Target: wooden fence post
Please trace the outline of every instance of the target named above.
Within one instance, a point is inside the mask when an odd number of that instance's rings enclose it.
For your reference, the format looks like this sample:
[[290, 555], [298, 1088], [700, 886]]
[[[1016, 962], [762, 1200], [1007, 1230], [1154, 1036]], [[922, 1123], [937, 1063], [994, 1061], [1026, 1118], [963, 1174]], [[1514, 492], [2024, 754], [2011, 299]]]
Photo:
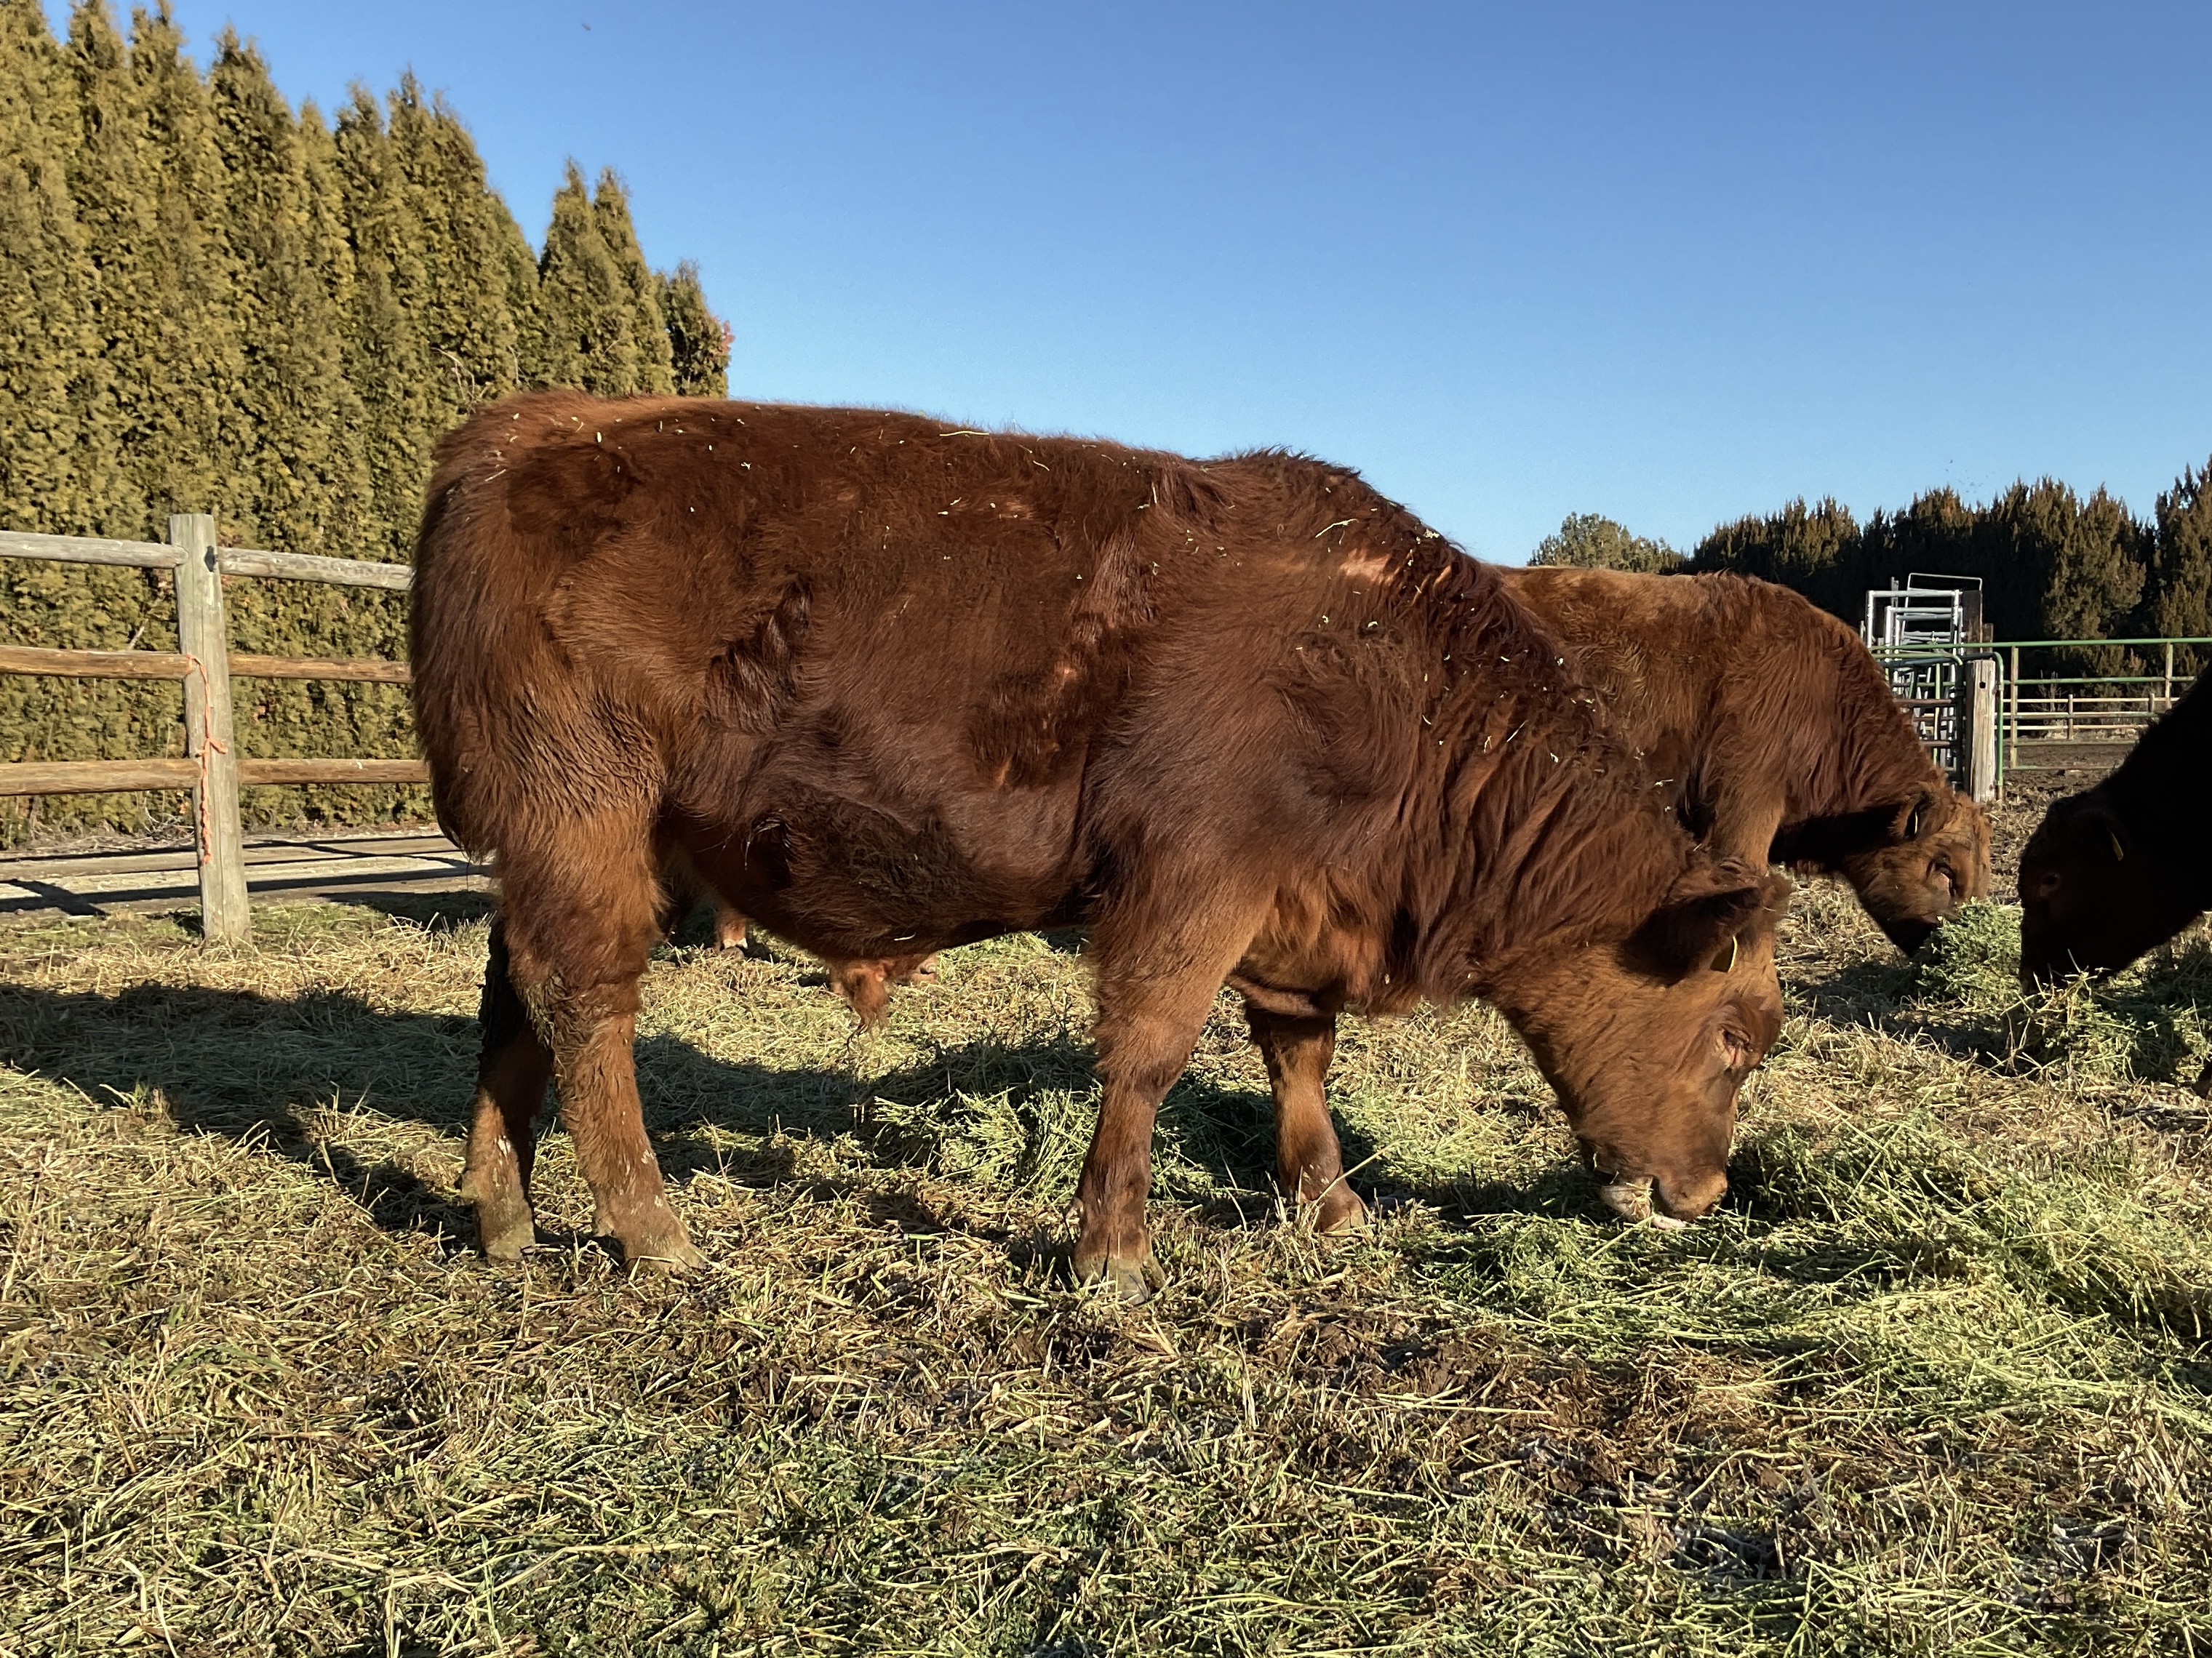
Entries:
[[178, 514], [169, 519], [168, 540], [181, 554], [175, 573], [179, 648], [191, 660], [184, 687], [188, 755], [198, 768], [192, 799], [199, 865], [204, 938], [210, 941], [241, 942], [251, 933], [238, 791], [238, 758], [233, 726], [225, 609], [217, 560], [214, 519], [206, 514]]
[[1996, 797], [1999, 732], [1996, 660], [1988, 656], [1967, 659], [1960, 665], [1955, 728], [1956, 737], [1955, 758], [1963, 788], [1975, 802], [1986, 805]]

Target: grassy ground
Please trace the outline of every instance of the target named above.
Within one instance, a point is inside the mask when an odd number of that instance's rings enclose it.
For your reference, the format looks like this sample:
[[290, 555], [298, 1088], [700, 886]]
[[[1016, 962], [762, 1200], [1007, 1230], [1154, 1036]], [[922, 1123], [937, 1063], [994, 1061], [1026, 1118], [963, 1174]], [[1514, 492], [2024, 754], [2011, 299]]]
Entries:
[[2197, 941], [2107, 990], [2021, 1000], [2011, 985], [2012, 913], [1977, 911], [1920, 964], [1899, 963], [1839, 890], [1803, 890], [1787, 938], [1788, 1028], [1753, 1085], [1725, 1212], [1682, 1234], [1624, 1229], [1601, 1206], [1542, 1085], [1504, 1027], [1480, 1008], [1346, 1030], [1331, 1090], [1363, 1184], [1382, 1199], [1371, 1236], [1326, 1248], [1274, 1212], [1262, 1077], [1226, 1001], [1163, 1116], [1156, 1222], [1171, 1289], [1134, 1311], [1062, 1284], [1063, 1215], [1090, 1123], [1085, 980], [1069, 942], [1019, 938], [950, 953], [939, 986], [898, 997], [888, 1032], [862, 1042], [804, 959], [672, 947], [652, 969], [640, 1068], [663, 1161], [711, 1268], [686, 1280], [629, 1279], [580, 1235], [590, 1209], [560, 1135], [539, 1164], [547, 1247], [520, 1271], [487, 1270], [453, 1202], [485, 926], [475, 900], [404, 915], [333, 907], [264, 910], [252, 947], [212, 952], [173, 920], [77, 922], [0, 932], [0, 1653], [868, 1652], [2212, 1653], [2212, 1116], [2189, 1088], [2211, 1046], [2212, 956]]

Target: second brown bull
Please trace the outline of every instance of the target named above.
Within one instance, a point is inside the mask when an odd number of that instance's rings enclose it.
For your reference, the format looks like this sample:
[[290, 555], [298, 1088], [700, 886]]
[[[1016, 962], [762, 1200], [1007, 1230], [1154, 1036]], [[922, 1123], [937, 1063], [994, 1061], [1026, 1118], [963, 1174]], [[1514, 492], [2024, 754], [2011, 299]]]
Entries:
[[1675, 577], [1556, 567], [1500, 572], [1564, 647], [1568, 663], [1601, 700], [1618, 734], [1638, 750], [1666, 784], [1686, 823], [1717, 853], [1762, 865], [1771, 860], [1848, 880], [1869, 914], [1899, 948], [1910, 953], [1964, 901], [1989, 895], [1991, 826], [1979, 806], [1954, 791], [1920, 742], [1878, 665], [1850, 628], [1786, 587], [1731, 574]]
[[1275, 1093], [1280, 1181], [1332, 1228], [1359, 1219], [1322, 1093], [1338, 1012], [1486, 998], [1528, 1041], [1615, 1206], [1693, 1218], [1721, 1197], [1739, 1084], [1779, 1029], [1771, 930], [1787, 883], [1698, 848], [1502, 581], [1349, 473], [1272, 453], [1206, 464], [1097, 442], [947, 430], [910, 415], [676, 400], [606, 403], [556, 392], [484, 410], [442, 445], [417, 551], [412, 639], [416, 706], [441, 822], [462, 845], [497, 858], [502, 896], [484, 993], [484, 1048], [464, 1181], [489, 1255], [512, 1255], [532, 1239], [532, 1147], [549, 1078], [595, 1199], [597, 1224], [630, 1258], [696, 1263], [644, 1132], [631, 1054], [641, 975], [672, 887], [690, 880], [830, 961], [894, 960], [1010, 931], [1085, 924], [1097, 985], [1100, 1120], [1079, 1181], [1076, 1269], [1140, 1297], [1157, 1278], [1145, 1220], [1153, 1119], [1226, 980], [1243, 993]]
[[[1498, 574], [1562, 647], [1565, 663], [1598, 698], [1616, 733], [1641, 752], [1685, 822], [1717, 853], [1759, 866], [1773, 860], [1846, 880], [1886, 935], [1909, 954], [1964, 901], [1989, 896], [1991, 826], [1980, 807], [1950, 787], [1894, 699], [1881, 669], [1849, 628], [1787, 587], [1731, 574], [1686, 577], [1565, 568], [1500, 568]], [[881, 1018], [889, 985], [907, 982], [928, 964], [911, 960], [833, 963], [832, 987], [867, 1023]], [[743, 920], [725, 910], [724, 921], [743, 937]], [[2040, 918], [2030, 898], [2029, 934]]]

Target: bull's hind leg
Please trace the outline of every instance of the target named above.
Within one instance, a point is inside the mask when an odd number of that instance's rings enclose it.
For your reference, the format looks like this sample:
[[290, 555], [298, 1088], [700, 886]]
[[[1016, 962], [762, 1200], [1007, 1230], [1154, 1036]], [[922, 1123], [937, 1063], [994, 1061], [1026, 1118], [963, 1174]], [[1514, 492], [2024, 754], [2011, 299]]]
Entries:
[[1345, 1178], [1339, 1141], [1326, 1103], [1325, 1080], [1335, 1049], [1334, 1018], [1273, 1014], [1248, 1002], [1247, 1011], [1252, 1037], [1266, 1064], [1275, 1106], [1278, 1142], [1277, 1179], [1282, 1192], [1295, 1204], [1312, 1206], [1316, 1230], [1328, 1234], [1352, 1230], [1365, 1223], [1366, 1207]]
[[536, 1236], [528, 1193], [538, 1124], [552, 1071], [552, 1054], [532, 1025], [509, 975], [504, 920], [493, 923], [480, 1014], [482, 1044], [478, 1078], [460, 1194], [476, 1208], [481, 1247], [489, 1260], [515, 1260]]
[[599, 823], [552, 853], [501, 851], [511, 972], [516, 990], [550, 1052], [564, 1125], [594, 1199], [596, 1231], [619, 1242], [626, 1260], [690, 1267], [703, 1261], [672, 1207], [644, 1126], [633, 1056], [640, 980], [659, 931], [661, 901], [647, 832]]

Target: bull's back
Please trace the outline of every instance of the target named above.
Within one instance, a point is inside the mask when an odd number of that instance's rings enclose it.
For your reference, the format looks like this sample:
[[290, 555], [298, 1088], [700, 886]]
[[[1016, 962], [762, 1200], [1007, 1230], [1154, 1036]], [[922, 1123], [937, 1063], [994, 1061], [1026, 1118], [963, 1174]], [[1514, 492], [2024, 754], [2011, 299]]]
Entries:
[[1616, 733], [1636, 750], [1650, 756], [1662, 775], [1680, 775], [1691, 762], [1699, 733], [1710, 732], [1723, 688], [1731, 619], [1722, 597], [1701, 579], [1562, 567], [1507, 568], [1498, 571], [1509, 589], [1528, 608], [1601, 703]]
[[[837, 881], [854, 891], [818, 908], [872, 915], [920, 903], [933, 926], [958, 911], [1022, 926], [1058, 906], [1077, 872], [1077, 806], [1087, 761], [1110, 727], [1156, 613], [1153, 587], [1194, 539], [1164, 526], [1189, 491], [1188, 464], [1101, 444], [956, 432], [907, 416], [684, 402], [609, 404], [551, 396], [517, 400], [478, 416], [447, 444], [417, 565], [416, 695], [443, 817], [479, 850], [495, 850], [551, 801], [602, 805], [643, 798], [717, 886], [775, 920], [775, 893]], [[861, 947], [852, 927], [824, 944]]]

